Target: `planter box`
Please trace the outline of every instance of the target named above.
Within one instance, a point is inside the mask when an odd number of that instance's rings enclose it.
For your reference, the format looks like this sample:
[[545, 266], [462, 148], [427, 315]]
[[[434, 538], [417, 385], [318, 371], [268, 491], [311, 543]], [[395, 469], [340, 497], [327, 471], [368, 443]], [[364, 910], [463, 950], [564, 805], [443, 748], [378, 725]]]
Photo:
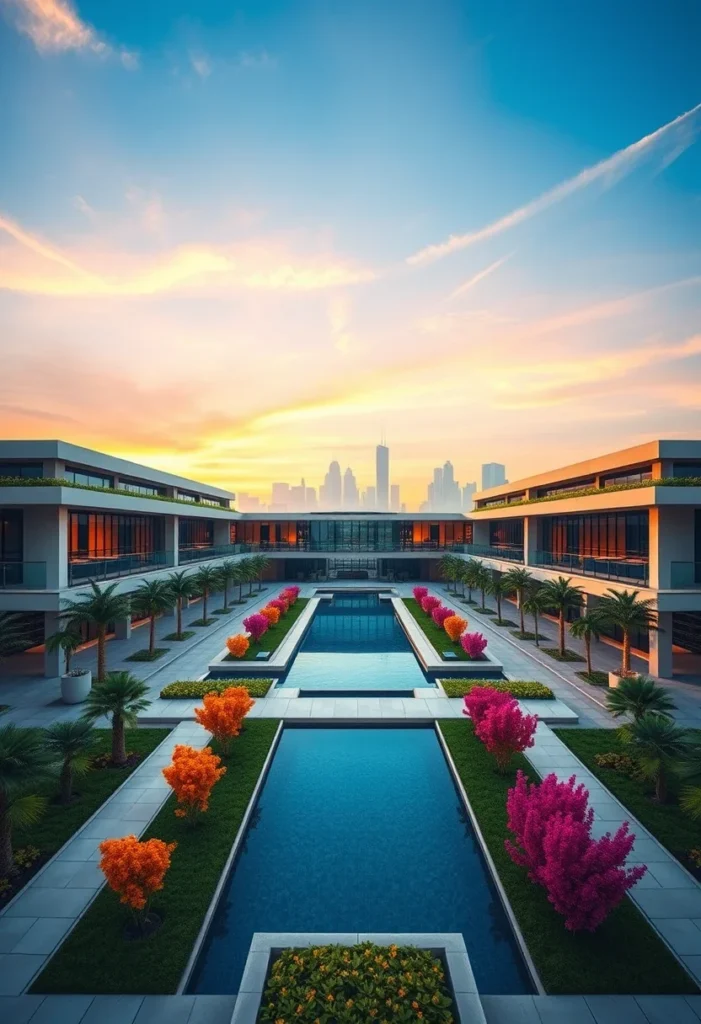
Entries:
[[608, 674], [608, 684], [609, 688], [617, 688], [619, 685], [622, 679], [626, 679], [635, 678], [638, 674], [634, 672], [630, 672], [623, 674], [619, 672], [609, 671]]
[[73, 704], [80, 703], [86, 700], [90, 692], [92, 684], [92, 672], [89, 670], [77, 675], [62, 675], [60, 680], [62, 701], [66, 704]]

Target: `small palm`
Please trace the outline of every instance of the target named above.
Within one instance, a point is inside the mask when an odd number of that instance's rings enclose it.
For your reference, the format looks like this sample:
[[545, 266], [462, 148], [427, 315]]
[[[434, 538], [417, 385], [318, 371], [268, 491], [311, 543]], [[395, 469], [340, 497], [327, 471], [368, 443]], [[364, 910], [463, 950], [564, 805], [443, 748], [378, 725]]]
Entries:
[[151, 703], [147, 698], [148, 686], [130, 673], [122, 671], [109, 673], [103, 682], [93, 687], [84, 705], [84, 718], [91, 722], [105, 716], [118, 715], [129, 725], [135, 725], [139, 713], [146, 710]]
[[0, 877], [7, 877], [15, 872], [12, 844], [12, 827], [28, 827], [35, 823], [42, 814], [46, 804], [46, 798], [31, 792], [54, 777], [56, 772], [55, 757], [45, 744], [43, 731], [36, 729], [20, 729], [12, 723], [0, 728], [0, 839]]
[[623, 736], [637, 762], [640, 774], [655, 783], [658, 801], [665, 802], [667, 789], [667, 777], [669, 773], [676, 770], [683, 761], [689, 745], [687, 732], [666, 716], [647, 712], [625, 729]]
[[617, 688], [607, 691], [607, 707], [616, 718], [628, 714], [636, 721], [640, 720], [645, 714], [652, 714], [669, 718], [672, 712], [676, 710], [676, 706], [668, 690], [660, 686], [651, 679], [644, 676], [621, 678]]
[[90, 756], [93, 749], [95, 733], [91, 723], [83, 719], [72, 721], [56, 722], [46, 730], [46, 744], [61, 764], [61, 795], [64, 803], [68, 803], [72, 795], [72, 784], [74, 776], [86, 774], [90, 767]]

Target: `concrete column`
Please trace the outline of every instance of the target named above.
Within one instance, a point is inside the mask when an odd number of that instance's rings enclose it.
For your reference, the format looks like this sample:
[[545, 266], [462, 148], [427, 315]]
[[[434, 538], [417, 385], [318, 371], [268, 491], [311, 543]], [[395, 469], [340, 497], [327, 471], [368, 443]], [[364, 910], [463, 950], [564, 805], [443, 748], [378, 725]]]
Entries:
[[164, 547], [168, 564], [176, 568], [179, 564], [179, 516], [166, 516], [164, 532]]
[[524, 528], [523, 532], [524, 540], [524, 566], [535, 564], [534, 557], [538, 549], [538, 517], [534, 515], [524, 516]]
[[490, 542], [490, 521], [481, 518], [473, 520], [473, 544], [488, 547]]
[[673, 612], [660, 612], [658, 616], [658, 630], [649, 632], [649, 671], [651, 675], [669, 679], [673, 678], [673, 644], [672, 640], [673, 622]]
[[[670, 589], [677, 577], [682, 577], [691, 572], [694, 548], [694, 508], [685, 506], [658, 506], [649, 509], [649, 585], [651, 589]], [[683, 563], [673, 567], [672, 562]]]
[[47, 459], [43, 461], [43, 477], [48, 478], [59, 479], [63, 477], [65, 472], [65, 464], [63, 461], [54, 459]]
[[[44, 658], [44, 676], [47, 678], [55, 678], [63, 674], [65, 663], [65, 659], [62, 651], [58, 650], [53, 652], [45, 651]], [[60, 615], [56, 612], [46, 612], [44, 615], [44, 636], [45, 638], [58, 631], [61, 627]]]
[[130, 638], [132, 634], [132, 628], [131, 617], [127, 616], [126, 618], [118, 620], [115, 624], [115, 638], [121, 640]]
[[215, 547], [225, 546], [230, 543], [230, 522], [227, 520], [215, 520], [213, 526], [213, 542]]

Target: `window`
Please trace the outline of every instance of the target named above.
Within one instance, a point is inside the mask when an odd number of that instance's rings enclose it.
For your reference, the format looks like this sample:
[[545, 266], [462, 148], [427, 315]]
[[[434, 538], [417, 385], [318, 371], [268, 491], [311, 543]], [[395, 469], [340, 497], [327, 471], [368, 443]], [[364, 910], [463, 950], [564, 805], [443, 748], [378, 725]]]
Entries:
[[652, 466], [646, 466], [638, 469], [616, 473], [601, 477], [600, 481], [600, 485], [603, 489], [608, 486], [622, 485], [634, 483], [640, 483], [652, 479]]
[[582, 490], [596, 486], [596, 481], [594, 477], [584, 480], [574, 481], [567, 483], [558, 484], [538, 489], [537, 493], [537, 497], [546, 497], [566, 492]]
[[196, 503], [199, 499], [197, 495], [196, 495], [181, 491], [177, 491], [177, 498], [182, 501], [186, 501]]
[[508, 519], [490, 523], [490, 546], [493, 547], [513, 548], [522, 549], [524, 533], [523, 519]]
[[63, 478], [74, 484], [100, 488], [113, 488], [114, 481], [112, 476], [105, 475], [89, 470], [78, 469], [73, 467], [66, 466]]
[[133, 515], [69, 512], [69, 561], [115, 558], [122, 555], [150, 554], [164, 549], [164, 522], [163, 518], [141, 515]]
[[13, 561], [21, 562], [23, 558], [23, 511], [19, 509], [0, 509], [0, 562]]
[[542, 551], [552, 555], [577, 555], [585, 557], [611, 559], [626, 559], [648, 561], [648, 512], [642, 512], [610, 513], [547, 517], [542, 520]]
[[123, 479], [119, 479], [117, 486], [118, 489], [137, 493], [150, 496], [165, 495], [165, 488], [139, 483], [129, 480]]
[[673, 465], [673, 470], [672, 474], [674, 477], [689, 478], [701, 478], [701, 462], [682, 463], [676, 462]]
[[43, 475], [43, 465], [40, 463], [22, 463], [4, 462], [0, 464], [0, 477], [21, 478], [41, 478]]
[[179, 522], [179, 548], [199, 548], [212, 547], [214, 542], [213, 524], [211, 521], [196, 519], [183, 519], [181, 518]]

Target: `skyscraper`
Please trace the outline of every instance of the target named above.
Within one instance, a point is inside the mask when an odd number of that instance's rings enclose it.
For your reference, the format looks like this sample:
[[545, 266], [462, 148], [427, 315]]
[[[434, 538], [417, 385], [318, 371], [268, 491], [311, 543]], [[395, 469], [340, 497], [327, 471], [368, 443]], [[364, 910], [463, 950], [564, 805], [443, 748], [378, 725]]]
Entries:
[[467, 482], [462, 489], [462, 511], [467, 512], [472, 510], [474, 506], [473, 496], [477, 488], [476, 482]]
[[344, 510], [351, 510], [357, 508], [359, 496], [356, 480], [352, 470], [349, 466], [345, 472], [343, 478], [343, 495], [342, 504]]
[[301, 511], [305, 509], [306, 505], [306, 491], [305, 480], [302, 478], [300, 485], [291, 487], [289, 494], [289, 502], [291, 507], [290, 511]]
[[393, 512], [400, 512], [400, 486], [397, 484], [392, 484], [390, 490], [390, 510]]
[[482, 472], [481, 489], [484, 490], [501, 485], [507, 482], [505, 474], [505, 466], [497, 463], [482, 464]]
[[288, 483], [284, 482], [275, 482], [272, 484], [271, 505], [271, 511], [287, 511], [290, 503], [290, 487]]
[[376, 506], [378, 511], [387, 511], [389, 507], [389, 448], [382, 443], [376, 446]]
[[330, 510], [340, 510], [342, 506], [342, 482], [341, 471], [339, 463], [335, 460], [329, 465], [329, 470], [326, 475], [323, 487], [323, 504]]
[[443, 496], [443, 472], [442, 468], [438, 467], [433, 470], [433, 478], [432, 491], [429, 496], [432, 511], [440, 510], [442, 508]]
[[368, 486], [363, 493], [363, 505], [366, 510], [376, 510], [376, 490], [374, 486]]
[[461, 498], [459, 486], [454, 477], [454, 471], [452, 463], [447, 460], [443, 467], [442, 478], [442, 511], [460, 511], [461, 502]]

